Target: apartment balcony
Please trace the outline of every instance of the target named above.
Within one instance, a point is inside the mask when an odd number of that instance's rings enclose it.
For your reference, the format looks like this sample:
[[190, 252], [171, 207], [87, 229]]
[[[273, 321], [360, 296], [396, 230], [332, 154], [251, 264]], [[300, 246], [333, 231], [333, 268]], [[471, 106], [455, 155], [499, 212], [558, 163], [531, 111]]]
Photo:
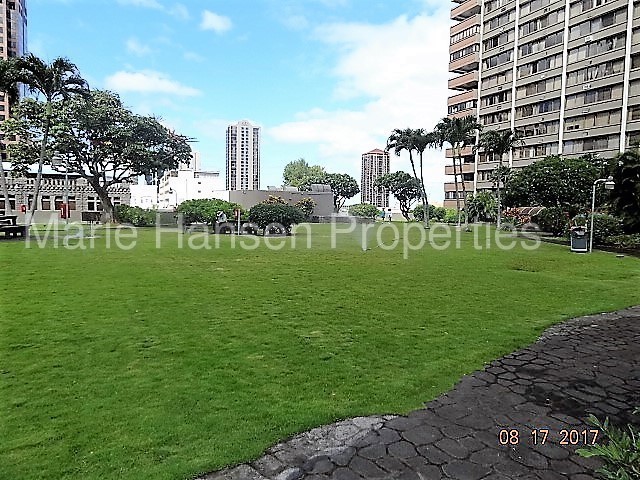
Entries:
[[[444, 188], [445, 192], [452, 192], [456, 191], [455, 184], [455, 182], [448, 182], [444, 184]], [[465, 190], [468, 192], [473, 192], [475, 187], [473, 181], [466, 181], [465, 183], [464, 181]], [[462, 182], [458, 182], [459, 191], [462, 191]]]
[[[461, 154], [463, 157], [468, 156], [475, 156], [475, 153], [473, 149], [473, 146], [466, 146], [461, 150]], [[445, 150], [445, 154], [446, 158], [453, 158], [454, 154], [453, 150], [452, 148], [448, 148]]]
[[474, 108], [464, 109], [466, 110], [460, 110], [454, 113], [449, 114], [448, 113], [447, 118], [463, 118], [471, 115], [475, 117], [477, 112], [477, 110], [474, 106]]
[[478, 46], [476, 50], [479, 50], [480, 40], [480, 33], [476, 33], [463, 39], [455, 43], [450, 45], [449, 49], [449, 53], [452, 54], [456, 52], [472, 46], [475, 44]]
[[478, 94], [478, 90], [471, 90], [463, 93], [452, 96], [448, 98], [447, 103], [448, 107], [459, 104], [475, 100], [477, 100]]
[[480, 15], [474, 15], [461, 22], [457, 23], [450, 28], [450, 36], [453, 37], [454, 35], [474, 26], [475, 25], [480, 25]]
[[[475, 173], [475, 163], [463, 163], [462, 173]], [[453, 165], [449, 165], [445, 166], [445, 175], [454, 175], [454, 169]]]
[[457, 21], [463, 21], [469, 18], [479, 14], [481, 9], [481, 0], [467, 0], [463, 2], [456, 2], [461, 4], [451, 10], [451, 19]]
[[449, 63], [449, 72], [464, 74], [475, 70], [477, 71], [479, 67], [479, 52], [475, 52], [455, 60]]
[[448, 88], [452, 90], [461, 90], [478, 89], [478, 71], [476, 70], [453, 78], [448, 81]]

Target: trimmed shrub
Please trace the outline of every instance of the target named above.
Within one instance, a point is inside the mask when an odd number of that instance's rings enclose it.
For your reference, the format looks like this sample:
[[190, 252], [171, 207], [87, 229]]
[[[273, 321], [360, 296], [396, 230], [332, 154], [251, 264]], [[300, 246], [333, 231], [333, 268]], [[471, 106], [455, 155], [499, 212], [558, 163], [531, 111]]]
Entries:
[[216, 221], [218, 212], [223, 211], [229, 220], [234, 218], [234, 210], [243, 208], [239, 205], [218, 199], [198, 199], [196, 200], [189, 200], [180, 204], [177, 209], [178, 213], [184, 215], [184, 221], [186, 224], [197, 223], [206, 223], [214, 226]]
[[569, 228], [570, 218], [569, 214], [562, 208], [558, 207], [552, 207], [550, 208], [546, 208], [532, 218], [533, 221], [537, 224], [541, 231], [553, 234], [553, 235], [558, 237], [566, 235]]
[[[447, 211], [444, 207], [436, 207], [430, 204], [429, 207], [429, 217], [431, 221], [443, 222], [445, 218]], [[423, 216], [424, 210], [422, 205], [418, 204], [412, 211], [413, 216], [416, 221], [422, 221], [424, 220]]]
[[312, 198], [306, 197], [296, 202], [294, 206], [301, 210], [305, 216], [306, 219], [309, 219], [313, 213], [314, 209], [315, 209], [316, 203]]
[[[594, 216], [594, 227], [593, 238], [594, 244], [605, 244], [607, 238], [618, 235], [623, 234], [622, 224], [621, 220], [613, 216], [605, 214], [600, 214], [596, 213]], [[572, 223], [576, 225], [582, 225], [589, 229], [591, 222], [591, 216], [586, 217], [582, 216], [575, 217]]]
[[380, 210], [373, 205], [366, 203], [350, 206], [348, 211], [349, 215], [360, 217], [369, 218], [374, 218], [380, 215]]
[[[453, 224], [458, 222], [458, 213], [456, 209], [446, 209], [446, 211], [443, 220], [446, 223]], [[465, 212], [462, 212], [462, 214], [460, 217], [462, 222], [464, 222], [465, 216]]]
[[[283, 233], [290, 234], [292, 225], [300, 223], [305, 220], [305, 215], [300, 209], [294, 206], [277, 203], [270, 204], [266, 203], [260, 203], [252, 207], [249, 211], [249, 220], [259, 226], [264, 232], [264, 234], [273, 233]], [[280, 230], [280, 226], [285, 230], [276, 232], [276, 230]], [[270, 224], [273, 227], [269, 228]]]
[[640, 234], [632, 234], [628, 235], [618, 235], [607, 237], [605, 240], [605, 244], [613, 246], [617, 248], [632, 249], [640, 249]]
[[129, 223], [137, 227], [155, 226], [156, 218], [156, 210], [151, 210], [143, 209], [139, 207], [133, 207], [121, 204], [116, 206], [115, 209], [116, 219], [122, 223]]

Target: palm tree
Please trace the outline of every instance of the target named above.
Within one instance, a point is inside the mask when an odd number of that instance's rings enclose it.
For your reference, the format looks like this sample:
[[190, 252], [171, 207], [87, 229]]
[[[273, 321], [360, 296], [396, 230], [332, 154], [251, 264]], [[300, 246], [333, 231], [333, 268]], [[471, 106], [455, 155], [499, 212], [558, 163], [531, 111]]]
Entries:
[[502, 210], [501, 203], [501, 185], [503, 181], [504, 175], [503, 159], [505, 154], [509, 153], [517, 146], [524, 144], [520, 132], [509, 130], [490, 130], [480, 134], [478, 145], [476, 145], [475, 150], [483, 149], [485, 153], [489, 152], [498, 156], [499, 162], [495, 177], [497, 204], [497, 228], [500, 229], [501, 225]]
[[[458, 192], [458, 175], [462, 175], [462, 148], [475, 142], [475, 137], [482, 127], [478, 122], [475, 116], [469, 115], [461, 118], [444, 118], [435, 126], [435, 133], [440, 147], [445, 143], [449, 143], [453, 150], [454, 155], [453, 159], [454, 173], [454, 178], [456, 190], [456, 199], [458, 211], [458, 226], [460, 226], [460, 218], [461, 214], [459, 197]], [[465, 230], [469, 231], [468, 222], [468, 202], [465, 181], [462, 177], [462, 187], [465, 215]], [[458, 159], [458, 164], [455, 163]]]
[[418, 129], [413, 131], [413, 142], [415, 150], [419, 153], [419, 166], [420, 178], [415, 178], [420, 182], [422, 199], [424, 224], [425, 228], [429, 229], [429, 206], [424, 182], [423, 171], [423, 154], [427, 147], [433, 147], [438, 145], [437, 135], [433, 132], [427, 132], [423, 129]]
[[[10, 57], [7, 59], [0, 59], [0, 91], [4, 92], [7, 98], [9, 105], [9, 112], [19, 99], [18, 78], [18, 71], [15, 57]], [[0, 186], [5, 202], [5, 209], [7, 214], [11, 214], [12, 212], [2, 159], [0, 157]], [[5, 148], [4, 137], [0, 143], [0, 149], [4, 154]]]
[[52, 119], [53, 102], [67, 99], [76, 94], [85, 96], [88, 92], [88, 84], [80, 75], [76, 65], [65, 58], [59, 57], [49, 64], [32, 54], [16, 59], [18, 71], [17, 78], [21, 83], [25, 84], [31, 93], [44, 98], [45, 108], [45, 113], [42, 143], [40, 150], [33, 202], [30, 206], [28, 217], [29, 225], [32, 220], [36, 210], [41, 186], [43, 165], [46, 159], [47, 146]]

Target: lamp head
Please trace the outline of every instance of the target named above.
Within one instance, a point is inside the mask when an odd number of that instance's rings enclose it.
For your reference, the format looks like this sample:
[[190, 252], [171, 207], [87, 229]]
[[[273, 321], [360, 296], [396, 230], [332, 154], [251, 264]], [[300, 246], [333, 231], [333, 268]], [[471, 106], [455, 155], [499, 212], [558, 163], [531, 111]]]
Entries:
[[605, 181], [605, 189], [608, 190], [614, 190], [615, 188], [615, 183], [612, 176], [610, 176], [607, 179], [606, 183]]

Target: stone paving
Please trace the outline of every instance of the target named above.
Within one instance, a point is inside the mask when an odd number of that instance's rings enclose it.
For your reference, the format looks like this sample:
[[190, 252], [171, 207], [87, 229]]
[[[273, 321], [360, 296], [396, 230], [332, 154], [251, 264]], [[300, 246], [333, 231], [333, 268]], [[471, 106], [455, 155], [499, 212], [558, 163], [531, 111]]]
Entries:
[[[341, 480], [362, 479], [433, 480], [444, 479], [467, 480], [554, 480], [559, 479], [588, 480], [593, 478], [599, 461], [578, 456], [575, 450], [594, 437], [584, 419], [590, 412], [600, 417], [609, 416], [614, 423], [638, 421], [632, 414], [634, 407], [640, 405], [640, 306], [614, 313], [595, 315], [572, 320], [547, 330], [536, 344], [492, 362], [482, 371], [463, 378], [454, 389], [406, 416], [361, 417], [315, 429], [271, 448], [257, 461], [204, 476], [199, 480], [313, 480], [330, 479]], [[539, 443], [534, 442], [533, 430]]]

